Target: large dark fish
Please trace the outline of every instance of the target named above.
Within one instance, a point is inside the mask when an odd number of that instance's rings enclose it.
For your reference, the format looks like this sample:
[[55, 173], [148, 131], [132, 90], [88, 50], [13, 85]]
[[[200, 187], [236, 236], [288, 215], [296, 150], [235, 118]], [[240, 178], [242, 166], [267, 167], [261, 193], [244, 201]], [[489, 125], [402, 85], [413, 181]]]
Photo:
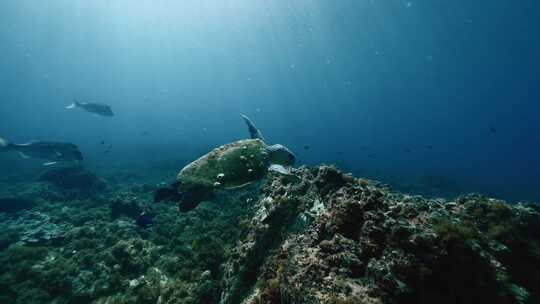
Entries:
[[61, 162], [78, 161], [82, 161], [83, 157], [77, 146], [71, 143], [55, 142], [33, 141], [22, 144], [17, 144], [8, 142], [0, 137], [0, 152], [18, 152], [20, 156], [26, 159], [32, 158], [35, 159], [43, 159], [48, 161], [44, 165], [46, 166], [55, 164]]
[[67, 106], [66, 105], [66, 109], [73, 109], [78, 107], [83, 109], [87, 111], [88, 112], [98, 115], [108, 117], [113, 117], [114, 115], [110, 106], [105, 104], [97, 103], [82, 103], [75, 101], [73, 103]]

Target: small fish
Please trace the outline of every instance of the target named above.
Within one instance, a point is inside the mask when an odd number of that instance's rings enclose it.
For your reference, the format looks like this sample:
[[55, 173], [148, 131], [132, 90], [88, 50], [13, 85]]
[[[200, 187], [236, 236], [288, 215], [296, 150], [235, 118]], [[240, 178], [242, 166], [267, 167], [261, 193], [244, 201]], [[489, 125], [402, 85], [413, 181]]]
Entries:
[[78, 161], [82, 161], [83, 157], [77, 146], [71, 143], [59, 142], [32, 141], [24, 144], [19, 144], [11, 143], [1, 138], [0, 139], [0, 152], [18, 152], [21, 157], [25, 159], [43, 159], [48, 161], [42, 165], [49, 166], [59, 162]]
[[87, 111], [88, 112], [98, 115], [108, 117], [113, 117], [114, 115], [110, 106], [105, 104], [97, 103], [81, 103], [75, 100], [73, 103], [65, 107], [67, 109], [73, 109], [79, 107]]
[[147, 135], [150, 133], [147, 131], [145, 131], [141, 134], [143, 135]]
[[489, 132], [493, 134], [497, 133], [497, 129], [493, 127], [490, 127], [489, 131], [491, 131]]
[[147, 228], [152, 226], [153, 224], [153, 219], [151, 215], [146, 212], [143, 211], [137, 218], [136, 220], [136, 224], [141, 227], [143, 228]]
[[102, 145], [106, 144], [104, 143], [106, 142], [102, 140], [100, 143]]
[[310, 148], [310, 146], [306, 145], [304, 146], [303, 147], [304, 150], [309, 150]]

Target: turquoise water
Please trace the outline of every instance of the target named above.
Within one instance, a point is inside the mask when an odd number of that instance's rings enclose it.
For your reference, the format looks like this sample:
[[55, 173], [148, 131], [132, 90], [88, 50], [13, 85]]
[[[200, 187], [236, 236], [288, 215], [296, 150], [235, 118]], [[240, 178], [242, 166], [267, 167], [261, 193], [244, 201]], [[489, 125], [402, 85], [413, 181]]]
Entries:
[[[270, 142], [284, 144], [297, 153], [301, 164], [333, 163], [343, 170], [382, 181], [407, 192], [451, 196], [464, 192], [480, 192], [514, 201], [540, 199], [540, 147], [539, 104], [540, 4], [533, 0], [457, 1], [315, 1], [253, 1], [247, 0], [213, 1], [6, 1], [0, 2], [0, 114], [0, 137], [20, 143], [32, 140], [55, 140], [76, 143], [84, 155], [84, 166], [97, 171], [114, 169], [141, 170], [165, 165], [170, 172], [219, 145], [248, 136], [239, 114], [244, 112], [253, 119]], [[0, 154], [0, 165], [5, 179], [40, 169], [42, 161], [22, 159], [15, 153]], [[112, 118], [96, 117], [84, 111], [69, 111], [63, 108], [74, 100], [110, 103], [116, 115]], [[107, 154], [102, 141], [113, 147]]]

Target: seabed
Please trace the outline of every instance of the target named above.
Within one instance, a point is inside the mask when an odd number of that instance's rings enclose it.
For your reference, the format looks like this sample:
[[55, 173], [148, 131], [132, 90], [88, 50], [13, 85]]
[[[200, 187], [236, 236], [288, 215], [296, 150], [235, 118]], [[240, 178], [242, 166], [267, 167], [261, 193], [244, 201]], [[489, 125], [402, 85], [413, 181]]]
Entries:
[[[225, 304], [288, 303], [540, 303], [540, 207], [535, 204], [513, 204], [480, 195], [464, 195], [452, 200], [432, 199], [399, 193], [376, 182], [346, 174], [331, 166], [323, 165], [293, 169], [298, 179], [288, 179], [275, 173], [248, 187], [231, 191], [221, 191], [189, 213], [180, 213], [175, 203], [154, 203], [152, 195], [160, 180], [129, 172], [110, 172], [97, 175], [81, 167], [52, 169], [20, 182], [5, 180], [1, 183], [0, 200], [0, 303], [221, 303]], [[144, 225], [139, 222], [142, 211], [152, 219]], [[147, 174], [167, 180], [167, 173], [154, 172]]]

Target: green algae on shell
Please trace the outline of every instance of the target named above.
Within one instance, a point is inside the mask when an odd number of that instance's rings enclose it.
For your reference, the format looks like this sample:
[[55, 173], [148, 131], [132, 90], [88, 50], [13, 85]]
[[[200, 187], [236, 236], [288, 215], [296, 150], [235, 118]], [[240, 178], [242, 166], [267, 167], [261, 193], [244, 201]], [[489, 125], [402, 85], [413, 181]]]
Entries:
[[184, 167], [177, 176], [177, 179], [180, 183], [179, 190], [182, 194], [197, 189], [204, 189], [210, 196], [215, 188], [223, 188], [227, 189], [241, 187], [262, 178], [266, 173], [269, 161], [269, 155], [266, 144], [261, 139], [245, 139], [221, 146], [215, 149]]

